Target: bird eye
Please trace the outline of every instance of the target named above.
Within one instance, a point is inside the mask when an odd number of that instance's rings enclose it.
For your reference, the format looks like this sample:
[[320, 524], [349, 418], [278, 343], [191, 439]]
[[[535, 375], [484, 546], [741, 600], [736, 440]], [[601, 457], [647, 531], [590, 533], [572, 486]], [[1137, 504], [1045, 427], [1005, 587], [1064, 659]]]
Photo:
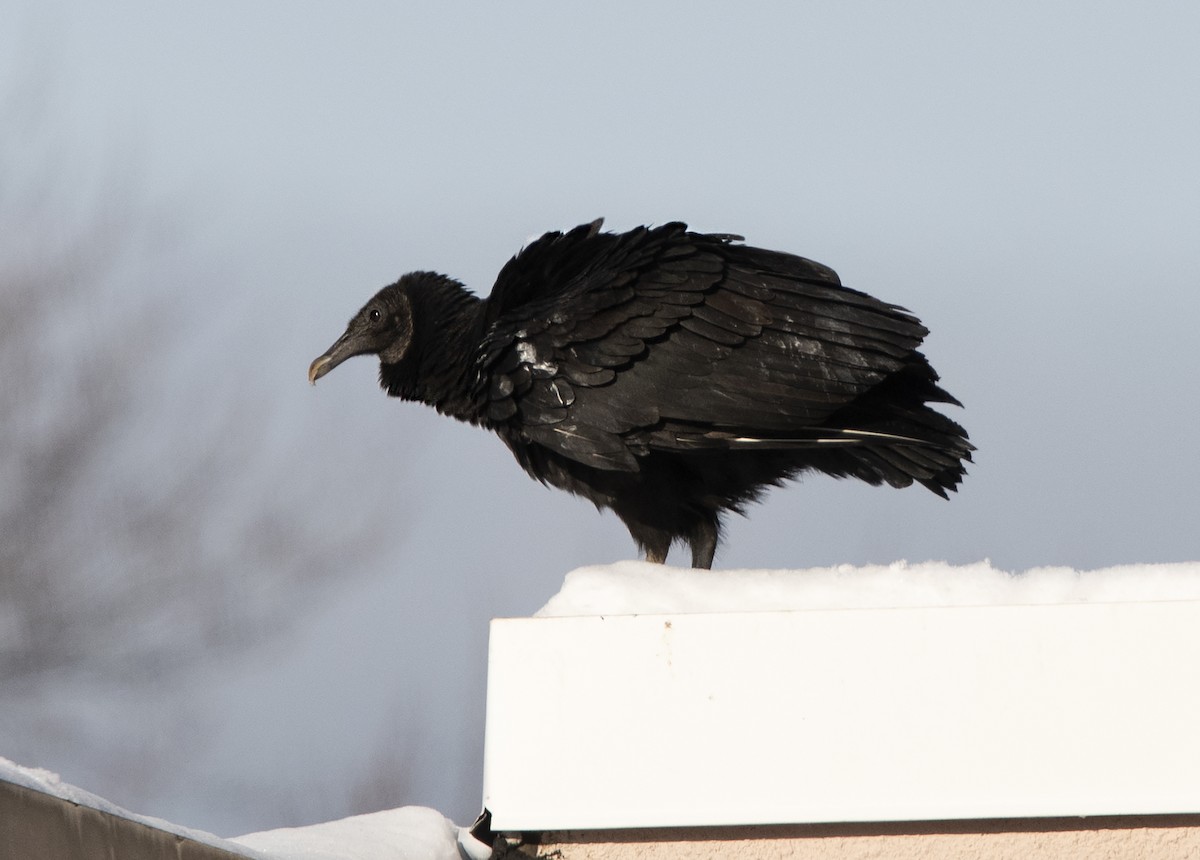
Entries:
[[381, 311], [377, 308], [372, 308], [368, 313], [368, 319], [371, 323], [375, 323], [379, 322], [382, 316]]

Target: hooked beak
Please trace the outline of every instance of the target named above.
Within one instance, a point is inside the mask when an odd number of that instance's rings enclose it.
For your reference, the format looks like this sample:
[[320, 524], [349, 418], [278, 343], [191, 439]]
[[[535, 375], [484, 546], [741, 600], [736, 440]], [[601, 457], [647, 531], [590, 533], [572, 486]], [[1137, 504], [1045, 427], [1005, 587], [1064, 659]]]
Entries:
[[332, 359], [328, 354], [324, 354], [316, 359], [312, 362], [308, 371], [308, 379], [310, 384], [314, 385], [318, 379], [332, 369], [333, 363]]
[[310, 365], [308, 372], [308, 381], [315, 386], [316, 381], [347, 359], [353, 356], [365, 353], [370, 351], [369, 347], [364, 347], [355, 341], [350, 330], [347, 330], [326, 352], [314, 360]]

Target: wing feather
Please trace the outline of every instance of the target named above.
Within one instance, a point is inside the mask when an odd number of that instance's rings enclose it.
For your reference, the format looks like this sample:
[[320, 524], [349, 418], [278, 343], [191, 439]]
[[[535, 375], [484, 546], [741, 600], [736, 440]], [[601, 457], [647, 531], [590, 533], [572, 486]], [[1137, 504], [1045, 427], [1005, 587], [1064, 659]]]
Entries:
[[[681, 223], [616, 235], [600, 233], [596, 224], [538, 239], [505, 267], [488, 301], [487, 328], [477, 364], [481, 380], [487, 380], [488, 417], [532, 444], [542, 445], [583, 464], [604, 469], [635, 470], [643, 446], [689, 450], [707, 447], [793, 447], [824, 445], [881, 446], [878, 438], [823, 431], [819, 425], [889, 376], [903, 370], [927, 331], [908, 311], [841, 286], [834, 271], [804, 258], [733, 244], [733, 237], [689, 233]], [[872, 454], [865, 468], [881, 480], [899, 480], [900, 466], [887, 457], [907, 456], [908, 474], [933, 474], [942, 462], [918, 447], [913, 455]]]

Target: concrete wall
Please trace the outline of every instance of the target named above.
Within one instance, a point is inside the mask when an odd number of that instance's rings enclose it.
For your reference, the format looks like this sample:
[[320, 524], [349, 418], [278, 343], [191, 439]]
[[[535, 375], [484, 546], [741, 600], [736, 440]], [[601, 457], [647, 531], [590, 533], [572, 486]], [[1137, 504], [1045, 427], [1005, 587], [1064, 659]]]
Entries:
[[757, 860], [942, 860], [1186, 860], [1200, 859], [1200, 816], [1141, 816], [1092, 819], [1055, 819], [937, 822], [897, 825], [812, 825], [779, 827], [651, 829], [626, 831], [566, 831], [541, 834], [541, 844], [521, 846], [520, 853], [549, 860], [708, 860], [719, 858]]

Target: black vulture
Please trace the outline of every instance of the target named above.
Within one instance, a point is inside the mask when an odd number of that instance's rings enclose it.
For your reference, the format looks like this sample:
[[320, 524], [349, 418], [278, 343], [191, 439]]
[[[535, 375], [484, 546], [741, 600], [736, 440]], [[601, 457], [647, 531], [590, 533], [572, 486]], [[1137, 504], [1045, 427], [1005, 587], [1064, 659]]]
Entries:
[[843, 286], [833, 269], [802, 257], [743, 245], [738, 235], [691, 233], [683, 222], [610, 234], [597, 221], [565, 232], [551, 232], [530, 243], [503, 267], [488, 299], [478, 298], [449, 276], [413, 271], [379, 292], [350, 320], [346, 332], [308, 368], [313, 383], [352, 355], [375, 354], [380, 360], [380, 383], [389, 395], [434, 406], [439, 412], [496, 431], [531, 477], [614, 510], [648, 560], [662, 563], [674, 541], [688, 542], [694, 567], [711, 568], [725, 510], [741, 513], [768, 488], [809, 470], [902, 488], [917, 482], [944, 497], [960, 483], [973, 448], [964, 429], [926, 403], [961, 404], [937, 384], [939, 377], [918, 348], [928, 331], [909, 311]]

